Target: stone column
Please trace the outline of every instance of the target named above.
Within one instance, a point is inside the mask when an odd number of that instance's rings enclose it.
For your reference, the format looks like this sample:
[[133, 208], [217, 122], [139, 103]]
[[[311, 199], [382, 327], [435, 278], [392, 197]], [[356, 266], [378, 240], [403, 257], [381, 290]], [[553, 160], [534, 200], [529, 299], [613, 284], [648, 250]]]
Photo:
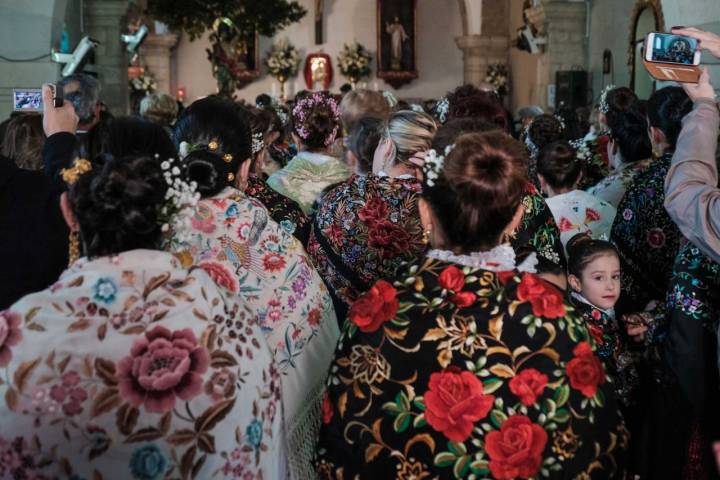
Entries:
[[544, 4], [526, 11], [529, 20], [538, 30], [540, 35], [546, 37], [547, 41], [544, 53], [539, 60], [537, 84], [540, 102], [546, 107], [555, 107], [548, 104], [548, 87], [555, 84], [556, 73], [560, 70], [570, 70], [577, 66], [587, 70], [588, 66], [586, 28], [587, 12], [585, 3], [570, 2], [566, 0], [545, 0]]
[[157, 82], [157, 89], [158, 93], [175, 94], [171, 90], [173, 84], [171, 70], [171, 61], [172, 49], [177, 45], [179, 38], [177, 34], [171, 33], [159, 35], [155, 34], [149, 34], [140, 48], [141, 57], [147, 69], [155, 78]]
[[120, 37], [125, 29], [124, 22], [130, 0], [87, 0], [85, 4], [85, 26], [87, 34], [92, 38], [99, 41], [100, 45], [95, 50], [95, 66], [102, 89], [101, 98], [115, 115], [127, 114], [129, 101], [127, 68], [128, 62], [125, 46], [121, 41]]
[[495, 63], [507, 63], [508, 55], [508, 37], [498, 36], [469, 35], [456, 38], [456, 43], [463, 53], [464, 69], [464, 83], [478, 85], [485, 81], [488, 65]]

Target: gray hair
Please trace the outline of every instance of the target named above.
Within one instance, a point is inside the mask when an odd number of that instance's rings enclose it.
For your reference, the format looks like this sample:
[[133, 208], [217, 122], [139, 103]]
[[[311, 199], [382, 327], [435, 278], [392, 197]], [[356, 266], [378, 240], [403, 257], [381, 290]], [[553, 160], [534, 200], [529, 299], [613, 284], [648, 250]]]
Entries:
[[76, 73], [61, 79], [57, 84], [57, 88], [63, 88], [68, 85], [74, 83], [78, 83], [78, 91], [65, 95], [68, 101], [72, 103], [82, 125], [90, 122], [94, 119], [96, 107], [100, 101], [100, 85], [97, 79], [89, 75], [81, 73]]

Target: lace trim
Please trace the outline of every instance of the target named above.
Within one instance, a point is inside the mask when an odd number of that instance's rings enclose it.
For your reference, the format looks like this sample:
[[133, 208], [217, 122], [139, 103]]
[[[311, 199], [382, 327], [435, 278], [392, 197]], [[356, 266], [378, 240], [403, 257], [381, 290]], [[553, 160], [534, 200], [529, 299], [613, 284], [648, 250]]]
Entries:
[[286, 439], [289, 469], [289, 478], [296, 480], [307, 480], [316, 479], [317, 475], [312, 464], [314, 458], [321, 421], [322, 398], [325, 390], [325, 383], [321, 380], [317, 386], [310, 391], [304, 402], [305, 408], [297, 413], [292, 419], [286, 419]]
[[509, 244], [503, 244], [498, 246], [487, 252], [473, 252], [468, 255], [457, 255], [450, 251], [439, 250], [433, 249], [428, 252], [427, 256], [434, 259], [458, 264], [474, 268], [481, 268], [489, 271], [498, 272], [514, 270], [516, 269], [521, 272], [536, 273], [536, 267], [538, 263], [537, 256], [533, 251], [520, 265], [516, 265], [516, 257], [515, 252]]

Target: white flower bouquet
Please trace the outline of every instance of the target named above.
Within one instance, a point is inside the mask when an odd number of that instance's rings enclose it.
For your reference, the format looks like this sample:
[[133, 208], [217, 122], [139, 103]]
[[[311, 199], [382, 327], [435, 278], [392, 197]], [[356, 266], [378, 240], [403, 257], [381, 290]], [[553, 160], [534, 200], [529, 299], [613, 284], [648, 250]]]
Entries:
[[271, 76], [282, 82], [297, 74], [300, 62], [300, 58], [298, 50], [286, 38], [274, 43], [268, 54], [265, 63]]
[[499, 63], [489, 65], [485, 81], [494, 86], [496, 92], [500, 97], [504, 97], [508, 94], [509, 88], [509, 73], [506, 65]]
[[366, 48], [357, 42], [346, 44], [338, 55], [337, 59], [340, 72], [353, 83], [357, 82], [360, 79], [369, 75], [371, 71], [370, 68], [371, 55]]
[[135, 92], [153, 93], [157, 88], [157, 83], [155, 79], [152, 75], [148, 73], [144, 73], [143, 75], [130, 79], [129, 82], [130, 88]]

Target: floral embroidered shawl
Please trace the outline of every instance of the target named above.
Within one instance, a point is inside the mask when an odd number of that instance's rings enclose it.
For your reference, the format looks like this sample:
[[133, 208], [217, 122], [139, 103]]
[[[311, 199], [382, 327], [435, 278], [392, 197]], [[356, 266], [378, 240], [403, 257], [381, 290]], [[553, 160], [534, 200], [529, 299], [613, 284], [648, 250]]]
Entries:
[[258, 200], [265, 206], [273, 220], [279, 224], [283, 229], [297, 238], [303, 246], [307, 245], [310, 229], [310, 220], [297, 203], [275, 191], [267, 185], [267, 177], [251, 176], [248, 180], [245, 190], [245, 194]]
[[525, 210], [522, 220], [511, 241], [512, 245], [516, 252], [527, 248], [531, 249], [555, 264], [565, 266], [566, 262], [563, 247], [560, 240], [560, 232], [552, 214], [545, 200], [532, 183], [528, 183], [526, 194], [523, 199]]
[[0, 411], [0, 477], [5, 478], [234, 478], [276, 478], [284, 472], [280, 375], [261, 334], [246, 308], [223, 294], [203, 270], [186, 271], [169, 253], [137, 249], [115, 256], [75, 262], [50, 289], [27, 296], [0, 315], [0, 371], [0, 398], [4, 399]]
[[582, 190], [575, 190], [546, 199], [547, 204], [551, 211], [559, 228], [561, 236], [561, 242], [564, 247], [571, 238], [577, 234], [586, 232], [590, 234], [592, 238], [609, 240], [611, 228], [616, 214], [616, 209], [608, 203], [601, 200]]
[[181, 257], [207, 271], [214, 280], [244, 301], [256, 315], [282, 375], [283, 399], [291, 471], [298, 478], [306, 478], [317, 433], [324, 378], [339, 335], [338, 325], [329, 292], [299, 242], [270, 218], [268, 212], [260, 202], [235, 189], [227, 188], [214, 197], [201, 200], [196, 208], [186, 242], [174, 246]]
[[609, 203], [617, 208], [634, 179], [636, 175], [640, 173], [650, 165], [650, 160], [644, 160], [629, 164], [624, 164], [616, 171], [586, 191], [599, 199]]
[[414, 260], [425, 248], [417, 203], [422, 186], [416, 179], [399, 179], [372, 175], [362, 176], [355, 175], [324, 195], [313, 218], [314, 222], [307, 250], [322, 276], [345, 311], [359, 294], [369, 289], [377, 279], [394, 276], [402, 261]]
[[326, 188], [347, 179], [352, 173], [348, 166], [341, 160], [337, 158], [308, 152], [301, 152], [282, 169], [270, 176], [267, 183], [272, 188], [281, 194], [297, 202], [305, 213], [309, 214], [312, 210], [315, 202]]
[[328, 393], [323, 405], [323, 423], [316, 462], [318, 472], [323, 479], [386, 478], [589, 478], [620, 478], [628, 437], [610, 384], [584, 324], [556, 288], [530, 273], [488, 271], [426, 258], [408, 266], [392, 285], [383, 279], [354, 303], [344, 328], [328, 380]]

